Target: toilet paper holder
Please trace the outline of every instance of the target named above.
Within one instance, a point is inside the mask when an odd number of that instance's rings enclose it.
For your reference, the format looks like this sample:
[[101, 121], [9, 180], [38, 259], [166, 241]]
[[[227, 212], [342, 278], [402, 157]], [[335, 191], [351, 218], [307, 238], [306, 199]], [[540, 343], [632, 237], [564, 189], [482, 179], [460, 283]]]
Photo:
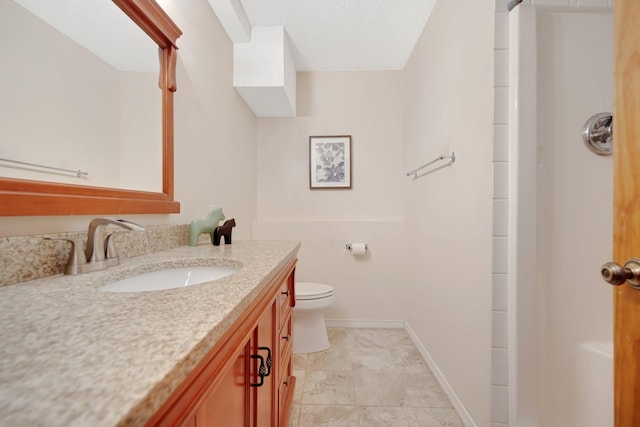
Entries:
[[[352, 249], [352, 243], [347, 243], [345, 246], [347, 250], [351, 251]], [[368, 245], [369, 244], [365, 243], [365, 250], [368, 250]]]

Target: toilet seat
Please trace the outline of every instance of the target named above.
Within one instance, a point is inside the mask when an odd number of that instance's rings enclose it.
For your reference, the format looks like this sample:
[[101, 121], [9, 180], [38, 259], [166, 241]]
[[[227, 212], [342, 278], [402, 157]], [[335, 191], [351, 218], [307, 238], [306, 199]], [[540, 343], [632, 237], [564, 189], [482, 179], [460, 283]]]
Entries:
[[327, 298], [332, 297], [334, 290], [332, 286], [324, 284], [319, 283], [307, 282], [297, 282], [295, 289], [295, 299], [298, 301], [313, 300]]

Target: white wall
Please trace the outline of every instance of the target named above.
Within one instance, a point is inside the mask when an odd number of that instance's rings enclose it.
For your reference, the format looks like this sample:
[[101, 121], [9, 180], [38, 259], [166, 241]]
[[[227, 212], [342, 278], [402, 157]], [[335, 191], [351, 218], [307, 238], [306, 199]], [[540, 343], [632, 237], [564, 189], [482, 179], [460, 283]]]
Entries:
[[489, 426], [490, 386], [492, 207], [492, 96], [493, 2], [464, 1], [438, 2], [405, 70], [404, 169], [408, 170], [423, 164], [441, 154], [456, 152], [457, 159], [455, 164], [413, 180], [407, 178], [403, 184], [408, 248], [408, 323], [478, 426]]
[[[293, 239], [302, 241], [297, 276], [298, 280], [323, 282], [334, 285], [338, 301], [327, 312], [327, 319], [404, 320], [404, 243], [401, 190], [402, 172], [402, 71], [383, 71], [379, 72], [336, 72], [298, 73], [298, 116], [294, 118], [259, 118], [258, 123], [258, 218], [254, 227], [254, 239]], [[352, 135], [352, 189], [309, 190], [309, 135]], [[367, 242], [370, 249], [368, 255], [357, 260], [344, 249], [347, 242]]]
[[[238, 224], [233, 235], [245, 239], [251, 237], [251, 225], [255, 216], [256, 204], [256, 118], [232, 87], [232, 45], [206, 0], [194, 0], [187, 2], [168, 2], [164, 7], [184, 33], [178, 40], [178, 65], [177, 72], [178, 90], [175, 95], [175, 199], [181, 202], [181, 213], [172, 215], [123, 215], [144, 225], [189, 223], [192, 219], [206, 216], [210, 203], [223, 207], [227, 217], [235, 217]], [[92, 216], [64, 216], [60, 217], [0, 217], [0, 236], [10, 236], [41, 233], [84, 230]]]
[[211, 204], [222, 207], [227, 218], [236, 217], [237, 226], [234, 230], [234, 238], [243, 239], [251, 238], [251, 225], [255, 217], [256, 203], [256, 118], [232, 86], [233, 78], [233, 46], [206, 0], [196, 0], [187, 2], [170, 2], [165, 8], [185, 34], [178, 41], [179, 46], [178, 89], [175, 98], [176, 117], [175, 152], [175, 199], [181, 202], [181, 214], [168, 216], [172, 223], [189, 223], [192, 219], [205, 217]]

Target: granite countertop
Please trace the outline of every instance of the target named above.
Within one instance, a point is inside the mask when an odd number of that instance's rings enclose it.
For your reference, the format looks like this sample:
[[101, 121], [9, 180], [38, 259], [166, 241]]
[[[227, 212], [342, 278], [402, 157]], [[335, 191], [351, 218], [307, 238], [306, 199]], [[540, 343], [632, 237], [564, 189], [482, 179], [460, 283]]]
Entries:
[[[194, 247], [186, 246], [124, 260], [117, 266], [101, 271], [75, 276], [55, 276], [0, 288], [0, 426], [44, 425], [89, 426], [141, 425], [154, 413], [286, 262], [295, 257], [299, 248], [299, 242], [271, 241], [236, 241], [231, 245], [214, 246], [205, 243]], [[111, 293], [98, 289], [104, 284], [143, 272], [180, 266], [209, 264], [241, 265], [241, 269], [233, 275], [208, 283], [170, 290], [133, 293]]]

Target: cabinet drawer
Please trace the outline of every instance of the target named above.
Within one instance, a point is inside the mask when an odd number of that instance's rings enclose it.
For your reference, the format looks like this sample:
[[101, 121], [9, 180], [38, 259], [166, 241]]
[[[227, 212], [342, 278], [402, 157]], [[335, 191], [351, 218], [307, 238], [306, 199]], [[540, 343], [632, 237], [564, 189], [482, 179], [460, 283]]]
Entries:
[[280, 356], [279, 354], [280, 359], [278, 377], [278, 381], [281, 382], [288, 376], [292, 374], [292, 345], [290, 342], [281, 347]]
[[279, 302], [280, 304], [279, 309], [279, 313], [280, 324], [281, 328], [287, 320], [291, 313], [294, 299], [293, 293], [288, 286], [284, 286], [280, 288]]
[[287, 410], [290, 410], [294, 392], [296, 379], [292, 374], [291, 353], [286, 354], [286, 362], [282, 365], [283, 373], [281, 380], [278, 387], [278, 409], [280, 422], [280, 426], [286, 425], [287, 419], [289, 415]]
[[284, 356], [288, 351], [291, 346], [292, 332], [292, 317], [289, 313], [285, 320], [283, 325], [280, 331], [279, 337], [280, 343], [280, 354]]
[[279, 298], [280, 306], [281, 310], [289, 308], [293, 305], [291, 304], [293, 297], [293, 289], [289, 285], [289, 280], [285, 280], [280, 287], [279, 294]]
[[286, 304], [284, 304], [281, 308], [279, 314], [280, 324], [278, 326], [283, 327], [288, 318], [291, 317], [292, 309], [291, 307]]

